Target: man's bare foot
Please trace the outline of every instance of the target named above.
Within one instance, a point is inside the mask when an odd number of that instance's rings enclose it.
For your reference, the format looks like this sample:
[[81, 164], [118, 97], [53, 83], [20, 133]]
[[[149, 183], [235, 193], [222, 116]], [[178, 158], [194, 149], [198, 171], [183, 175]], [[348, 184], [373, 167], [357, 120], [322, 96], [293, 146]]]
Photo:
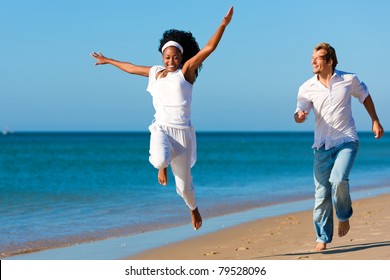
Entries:
[[198, 210], [198, 208], [193, 209], [195, 210], [190, 210], [191, 214], [192, 223], [194, 230], [198, 230], [202, 225], [202, 219], [200, 214]]
[[159, 168], [158, 175], [158, 181], [161, 185], [166, 186], [168, 182], [167, 169], [168, 168], [161, 168], [160, 170]]
[[321, 251], [326, 250], [326, 243], [324, 243], [318, 242], [316, 247], [316, 251]]
[[340, 222], [339, 221], [338, 232], [338, 236], [341, 237], [345, 236], [348, 232], [350, 228], [349, 220], [346, 221]]

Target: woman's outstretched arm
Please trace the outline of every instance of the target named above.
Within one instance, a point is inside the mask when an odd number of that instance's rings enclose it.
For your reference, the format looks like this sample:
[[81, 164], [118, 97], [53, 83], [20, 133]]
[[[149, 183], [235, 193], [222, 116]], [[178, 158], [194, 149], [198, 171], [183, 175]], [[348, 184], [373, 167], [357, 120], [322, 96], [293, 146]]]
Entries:
[[100, 53], [98, 53], [94, 52], [90, 55], [95, 58], [97, 61], [94, 65], [99, 65], [110, 64], [128, 73], [133, 74], [139, 75], [147, 77], [149, 76], [149, 71], [151, 67], [149, 66], [140, 66], [127, 62], [118, 61], [110, 58], [105, 57], [105, 56]]
[[233, 7], [231, 7], [226, 15], [223, 19], [220, 25], [217, 30], [205, 46], [193, 57], [186, 62], [182, 67], [182, 71], [188, 82], [194, 82], [195, 78], [195, 73], [197, 69], [210, 54], [215, 50], [219, 43], [227, 26], [230, 22], [232, 18], [233, 14]]

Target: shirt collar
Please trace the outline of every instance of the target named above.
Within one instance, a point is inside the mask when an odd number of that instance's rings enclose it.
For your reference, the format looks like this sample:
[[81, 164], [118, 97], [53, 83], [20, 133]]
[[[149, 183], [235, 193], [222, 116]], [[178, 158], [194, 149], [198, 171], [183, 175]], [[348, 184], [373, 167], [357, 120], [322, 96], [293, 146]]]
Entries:
[[331, 78], [331, 82], [334, 82], [343, 80], [342, 72], [341, 72], [336, 69], [335, 68], [334, 73]]
[[[333, 74], [331, 78], [331, 82], [338, 81], [343, 79], [342, 77], [342, 73], [336, 69], [335, 69]], [[318, 79], [318, 75], [316, 74], [311, 78], [310, 83], [311, 86], [318, 85], [319, 81]]]

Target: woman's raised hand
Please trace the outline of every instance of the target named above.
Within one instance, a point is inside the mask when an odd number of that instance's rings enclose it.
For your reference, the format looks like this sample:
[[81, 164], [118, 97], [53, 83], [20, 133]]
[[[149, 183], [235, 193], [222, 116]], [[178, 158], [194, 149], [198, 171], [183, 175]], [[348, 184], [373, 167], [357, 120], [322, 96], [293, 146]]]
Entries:
[[232, 18], [234, 10], [233, 5], [229, 10], [227, 14], [226, 15], [223, 20], [223, 24], [227, 26], [230, 22]]
[[107, 61], [108, 59], [103, 55], [99, 52], [98, 53], [94, 52], [90, 54], [92, 55], [91, 56], [95, 58], [98, 61], [94, 64], [96, 65], [100, 65], [109, 63]]

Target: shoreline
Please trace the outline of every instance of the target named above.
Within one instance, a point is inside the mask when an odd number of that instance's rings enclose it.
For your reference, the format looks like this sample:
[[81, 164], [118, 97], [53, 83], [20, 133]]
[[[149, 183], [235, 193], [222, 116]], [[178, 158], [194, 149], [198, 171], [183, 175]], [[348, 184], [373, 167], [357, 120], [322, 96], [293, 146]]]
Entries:
[[[60, 250], [66, 248], [83, 245], [84, 244], [98, 244], [106, 240], [125, 239], [130, 239], [135, 236], [151, 233], [152, 234], [161, 231], [168, 231], [175, 228], [185, 227], [189, 225], [189, 222], [182, 222], [175, 224], [174, 223], [161, 226], [157, 228], [151, 227], [145, 230], [133, 232], [122, 235], [108, 235], [104, 237], [89, 238], [85, 237], [81, 238], [76, 237], [76, 240], [66, 239], [58, 241], [40, 241], [35, 243], [39, 243], [41, 247], [31, 246], [28, 248], [15, 250], [11, 252], [9, 251], [0, 252], [0, 259], [14, 258], [18, 258], [18, 256], [24, 256], [34, 254], [40, 254], [40, 252], [55, 250]], [[303, 195], [301, 196], [288, 199], [285, 198], [277, 203], [275, 202], [265, 202], [261, 205], [255, 207], [252, 202], [245, 205], [246, 206], [241, 206], [230, 211], [223, 211], [218, 214], [207, 215], [208, 213], [204, 216], [206, 221], [227, 217], [249, 213], [253, 211], [264, 211], [268, 214], [268, 208], [279, 207], [283, 207], [285, 205], [303, 202], [309, 200], [310, 202], [313, 196], [307, 195]], [[370, 186], [366, 185], [362, 185], [354, 188], [350, 195], [363, 193], [362, 197], [369, 196], [371, 191], [381, 193], [390, 192], [390, 188], [384, 181]], [[202, 235], [204, 230], [204, 226], [198, 234]], [[219, 230], [214, 227], [211, 231]], [[208, 229], [207, 233], [210, 232]]]
[[[176, 227], [153, 231], [135, 235], [113, 238], [97, 241], [82, 243], [67, 247], [55, 248], [31, 253], [15, 255], [1, 259], [18, 259], [22, 260], [33, 259], [44, 259], [67, 260], [74, 259], [78, 260], [83, 259], [128, 259], [137, 258], [142, 254], [151, 250], [158, 250], [167, 246], [173, 246], [178, 243], [182, 242], [184, 243], [189, 242], [193, 239], [202, 238], [221, 231], [245, 225], [248, 223], [271, 219], [276, 219], [283, 216], [292, 216], [301, 211], [309, 211], [311, 214], [312, 199], [310, 199], [272, 205], [267, 207], [257, 208], [241, 212], [211, 218], [204, 221], [204, 225], [200, 230], [195, 232], [189, 224]], [[364, 199], [368, 197], [378, 197], [390, 195], [390, 187], [360, 190], [351, 193], [353, 201]], [[215, 255], [221, 257], [217, 252]], [[312, 230], [311, 224], [309, 231]], [[311, 222], [309, 217], [308, 221]]]
[[390, 260], [390, 203], [390, 193], [370, 197], [353, 199], [354, 214], [350, 220], [351, 228], [347, 235], [341, 238], [337, 236], [337, 220], [335, 220], [335, 231], [332, 243], [328, 244], [328, 249], [320, 252], [315, 250], [315, 232], [312, 223], [312, 211], [301, 211], [279, 216], [271, 217], [248, 222], [215, 232], [150, 250], [125, 258], [129, 260]]

